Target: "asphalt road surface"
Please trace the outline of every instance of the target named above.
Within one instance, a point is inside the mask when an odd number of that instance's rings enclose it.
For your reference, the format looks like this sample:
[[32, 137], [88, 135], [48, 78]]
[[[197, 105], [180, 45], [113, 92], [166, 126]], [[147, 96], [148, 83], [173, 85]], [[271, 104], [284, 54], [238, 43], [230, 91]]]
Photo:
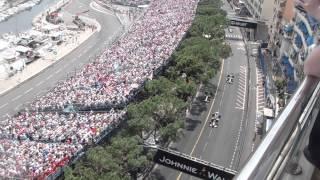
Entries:
[[120, 31], [122, 27], [116, 16], [112, 15], [112, 13], [101, 8], [99, 10], [90, 8], [90, 0], [73, 0], [64, 10], [73, 14], [89, 10], [84, 16], [96, 19], [101, 24], [101, 31], [96, 33], [74, 50], [53, 65], [43, 71], [33, 78], [24, 82], [19, 86], [6, 93], [0, 97], [0, 118], [3, 119], [8, 115], [12, 115], [27, 104], [33, 101], [37, 96], [41, 96], [54, 86], [60, 80], [64, 79], [72, 74], [77, 69], [89, 62], [88, 61], [100, 53], [106, 46], [106, 42], [111, 39], [116, 33]]
[[[240, 169], [255, 148], [254, 140], [255, 136], [255, 124], [257, 108], [256, 76], [255, 59], [250, 57], [248, 62], [245, 45], [243, 41], [232, 38], [228, 40], [232, 49], [233, 55], [224, 61], [221, 72], [215, 78], [212, 82], [212, 88], [209, 90], [213, 92], [217, 89], [216, 97], [209, 104], [205, 104], [200, 98], [193, 103], [191, 115], [186, 121], [186, 130], [184, 135], [180, 141], [172, 145], [171, 148], [190, 155], [236, 171]], [[156, 165], [149, 179], [167, 179], [165, 180], [179, 179], [183, 180], [187, 179], [199, 179], [189, 175], [161, 166]], [[211, 116], [215, 112], [220, 112], [221, 119], [217, 128], [209, 127]], [[226, 30], [226, 35], [231, 35], [241, 37], [240, 29], [235, 27], [230, 27], [233, 31]], [[232, 84], [226, 82], [228, 73], [234, 75], [234, 80]], [[204, 95], [200, 93], [200, 97]]]

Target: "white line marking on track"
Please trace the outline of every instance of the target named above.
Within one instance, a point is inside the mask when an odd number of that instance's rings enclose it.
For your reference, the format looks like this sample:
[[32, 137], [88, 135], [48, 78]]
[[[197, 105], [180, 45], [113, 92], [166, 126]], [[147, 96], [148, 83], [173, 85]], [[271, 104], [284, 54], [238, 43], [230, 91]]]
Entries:
[[241, 90], [245, 90], [245, 87], [241, 86], [241, 85], [240, 83], [239, 87]]
[[52, 74], [50, 75], [45, 79], [48, 80], [54, 76]]
[[236, 103], [237, 102], [242, 104], [244, 102], [242, 101], [244, 100], [237, 99]]
[[40, 81], [40, 82], [36, 84], [36, 86], [40, 86], [43, 82], [44, 84], [44, 81]]
[[241, 103], [244, 99], [244, 94], [242, 94], [238, 93], [237, 98], [237, 99], [241, 100]]
[[33, 88], [32, 88], [28, 89], [28, 90], [23, 93], [26, 94], [33, 90]]
[[59, 69], [54, 73], [57, 74], [62, 71], [62, 67], [61, 69]]
[[115, 15], [109, 12], [102, 10], [98, 9], [97, 6], [101, 8], [102, 7], [98, 4], [94, 2], [91, 2], [89, 6], [91, 7], [89, 8], [93, 8], [92, 9], [101, 13], [110, 15], [115, 16]]
[[1, 109], [9, 104], [7, 103], [6, 103], [2, 105], [1, 104], [0, 109]]
[[206, 142], [203, 148], [203, 153], [205, 151], [208, 144], [208, 142]]
[[14, 101], [20, 98], [22, 95], [19, 95], [17, 96], [10, 101]]
[[243, 103], [244, 102], [236, 102], [236, 105], [241, 107]]
[[19, 109], [22, 105], [23, 104], [19, 104], [19, 105], [15, 107], [15, 110], [19, 110]]
[[209, 135], [211, 138], [212, 130], [211, 128]]

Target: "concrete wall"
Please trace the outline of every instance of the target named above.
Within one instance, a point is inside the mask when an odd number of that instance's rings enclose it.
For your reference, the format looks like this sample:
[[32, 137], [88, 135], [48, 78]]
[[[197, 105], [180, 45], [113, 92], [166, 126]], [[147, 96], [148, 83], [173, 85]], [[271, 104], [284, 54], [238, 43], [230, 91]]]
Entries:
[[273, 19], [274, 13], [274, 9], [275, 5], [273, 0], [264, 0], [263, 4], [261, 4], [262, 9], [260, 19], [265, 20], [267, 20], [267, 25], [271, 25]]

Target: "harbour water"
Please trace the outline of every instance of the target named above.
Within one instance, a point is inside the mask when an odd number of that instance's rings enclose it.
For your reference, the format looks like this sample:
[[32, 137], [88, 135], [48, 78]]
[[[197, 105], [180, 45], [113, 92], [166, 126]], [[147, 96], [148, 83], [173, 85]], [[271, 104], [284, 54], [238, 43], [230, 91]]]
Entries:
[[34, 6], [30, 9], [26, 10], [12, 16], [7, 20], [2, 22], [0, 22], [0, 35], [11, 32], [17, 34], [17, 33], [25, 31], [32, 28], [32, 21], [34, 17], [35, 17], [42, 12], [43, 12], [58, 1], [59, 0], [42, 0], [40, 3]]

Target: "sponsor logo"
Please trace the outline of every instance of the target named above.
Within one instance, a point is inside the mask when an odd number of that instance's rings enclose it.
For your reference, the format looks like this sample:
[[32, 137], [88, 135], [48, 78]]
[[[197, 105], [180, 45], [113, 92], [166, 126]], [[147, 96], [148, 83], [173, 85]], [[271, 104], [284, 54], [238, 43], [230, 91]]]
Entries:
[[255, 23], [244, 22], [240, 21], [230, 20], [230, 24], [233, 26], [243, 27], [248, 28], [256, 28], [257, 24]]
[[[162, 153], [165, 151], [160, 151], [161, 155], [157, 154], [155, 159], [153, 160], [156, 162], [163, 165], [171, 168], [176, 169], [194, 176], [205, 179], [216, 180], [227, 180], [231, 179], [235, 175], [216, 169], [216, 170], [212, 167], [187, 159], [183, 157], [173, 157], [177, 155], [170, 154], [172, 155], [166, 154], [164, 154], [169, 152]], [[183, 158], [184, 159], [179, 159], [179, 158]], [[170, 158], [167, 156], [171, 156]], [[186, 161], [190, 161], [189, 163]]]

